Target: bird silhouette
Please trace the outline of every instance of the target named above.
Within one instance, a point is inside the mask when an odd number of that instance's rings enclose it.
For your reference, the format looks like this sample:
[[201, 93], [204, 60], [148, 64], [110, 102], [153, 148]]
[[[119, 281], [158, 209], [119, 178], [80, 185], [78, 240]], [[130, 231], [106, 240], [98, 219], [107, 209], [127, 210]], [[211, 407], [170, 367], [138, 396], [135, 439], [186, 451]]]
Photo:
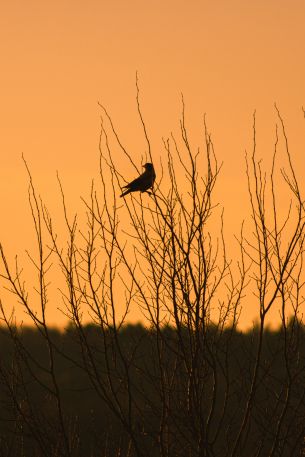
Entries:
[[141, 193], [146, 191], [153, 186], [156, 176], [154, 168], [152, 163], [145, 163], [142, 167], [146, 169], [145, 170], [140, 176], [123, 187], [127, 189], [127, 190], [123, 192], [120, 196], [121, 197], [125, 196], [131, 192], [140, 191]]

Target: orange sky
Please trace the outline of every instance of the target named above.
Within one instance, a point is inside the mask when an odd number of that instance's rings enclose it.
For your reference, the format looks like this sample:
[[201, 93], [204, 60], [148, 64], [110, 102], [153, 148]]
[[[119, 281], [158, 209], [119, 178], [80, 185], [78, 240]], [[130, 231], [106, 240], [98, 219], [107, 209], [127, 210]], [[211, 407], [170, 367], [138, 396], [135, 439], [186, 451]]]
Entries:
[[[213, 137], [217, 155], [224, 165], [219, 184], [219, 194], [226, 209], [226, 230], [231, 240], [245, 214], [246, 189], [244, 159], [244, 149], [251, 150], [253, 110], [257, 112], [259, 154], [266, 159], [272, 154], [276, 118], [273, 105], [275, 101], [284, 118], [299, 178], [303, 180], [305, 122], [301, 108], [305, 103], [305, 2], [301, 0], [230, 0], [153, 0], [142, 1], [110, 0], [51, 0], [11, 0], [0, 5], [0, 51], [1, 61], [0, 84], [0, 140], [1, 162], [0, 170], [1, 214], [0, 237], [10, 256], [32, 248], [33, 233], [27, 201], [27, 177], [21, 158], [22, 151], [30, 166], [37, 188], [52, 212], [57, 215], [60, 200], [56, 179], [56, 169], [62, 178], [71, 210], [80, 208], [80, 195], [88, 194], [91, 178], [95, 177], [98, 163], [99, 109], [96, 101], [101, 101], [108, 108], [125, 144], [133, 154], [135, 161], [140, 160], [144, 145], [136, 112], [135, 93], [135, 71], [139, 73], [143, 110], [152, 140], [154, 158], [163, 152], [162, 139], [177, 129], [181, 111], [180, 92], [184, 93], [187, 110], [187, 119], [194, 145], [199, 145], [203, 113], [207, 114], [208, 125]], [[255, 312], [250, 309], [244, 322], [251, 323]]]

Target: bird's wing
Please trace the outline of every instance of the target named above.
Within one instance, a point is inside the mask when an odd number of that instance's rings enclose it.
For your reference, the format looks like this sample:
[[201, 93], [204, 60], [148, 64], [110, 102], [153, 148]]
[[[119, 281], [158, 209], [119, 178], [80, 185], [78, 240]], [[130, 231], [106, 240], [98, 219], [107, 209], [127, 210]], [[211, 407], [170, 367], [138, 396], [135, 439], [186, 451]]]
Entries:
[[146, 173], [144, 173], [126, 185], [122, 187], [124, 188], [128, 188], [128, 189], [141, 187], [143, 183], [146, 179]]

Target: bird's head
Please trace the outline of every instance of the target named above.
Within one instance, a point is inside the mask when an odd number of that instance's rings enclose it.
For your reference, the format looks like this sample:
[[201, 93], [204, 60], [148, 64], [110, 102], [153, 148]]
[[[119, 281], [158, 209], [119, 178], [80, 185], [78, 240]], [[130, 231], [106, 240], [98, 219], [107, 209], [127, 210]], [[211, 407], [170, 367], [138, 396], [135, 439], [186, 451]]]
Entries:
[[143, 169], [144, 167], [146, 171], [151, 171], [155, 168], [153, 168], [153, 164], [151, 163], [146, 163], [143, 165]]

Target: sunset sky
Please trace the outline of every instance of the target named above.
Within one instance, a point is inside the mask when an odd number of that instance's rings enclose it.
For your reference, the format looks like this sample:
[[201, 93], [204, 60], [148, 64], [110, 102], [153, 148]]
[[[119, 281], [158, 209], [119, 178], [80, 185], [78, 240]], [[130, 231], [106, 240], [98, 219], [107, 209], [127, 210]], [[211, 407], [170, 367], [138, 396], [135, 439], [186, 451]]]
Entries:
[[[99, 131], [101, 110], [98, 101], [107, 107], [124, 143], [139, 164], [145, 145], [137, 117], [135, 78], [137, 70], [140, 84], [142, 108], [150, 135], [156, 161], [163, 152], [162, 139], [178, 129], [181, 112], [181, 92], [185, 99], [187, 122], [194, 146], [202, 144], [202, 120], [205, 113], [219, 161], [224, 163], [217, 194], [225, 207], [226, 232], [232, 243], [242, 221], [247, 215], [244, 203], [247, 199], [244, 153], [252, 147], [252, 117], [255, 109], [257, 118], [258, 153], [269, 165], [273, 149], [276, 118], [275, 101], [284, 119], [299, 182], [304, 181], [305, 121], [302, 109], [305, 103], [305, 2], [301, 0], [145, 0], [87, 0], [12, 0], [0, 4], [0, 51], [1, 61], [0, 84], [0, 140], [1, 162], [0, 170], [1, 214], [0, 237], [10, 260], [27, 249], [32, 250], [33, 230], [27, 198], [28, 179], [21, 155], [25, 156], [39, 192], [52, 213], [57, 214], [60, 201], [55, 171], [60, 173], [71, 212], [81, 208], [80, 195], [88, 195], [91, 180], [97, 177]], [[249, 325], [255, 313], [251, 308], [244, 321]], [[134, 171], [129, 167], [126, 172], [132, 179]], [[58, 324], [58, 317], [52, 320]]]

